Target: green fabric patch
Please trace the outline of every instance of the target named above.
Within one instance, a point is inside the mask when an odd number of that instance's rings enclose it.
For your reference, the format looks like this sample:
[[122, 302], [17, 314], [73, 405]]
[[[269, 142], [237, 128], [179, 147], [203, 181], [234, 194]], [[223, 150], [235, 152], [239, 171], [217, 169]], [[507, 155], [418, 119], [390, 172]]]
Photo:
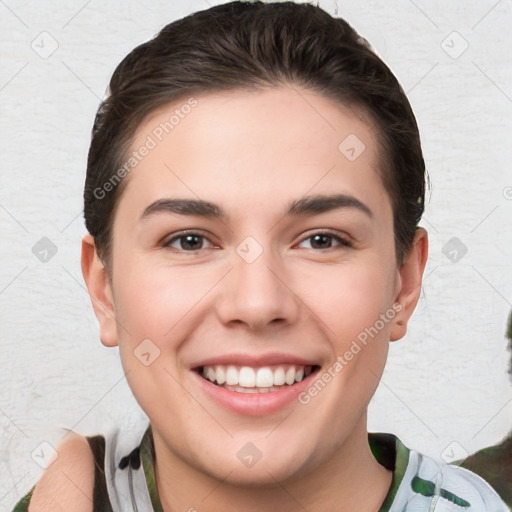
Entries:
[[379, 511], [380, 512], [388, 512], [394, 501], [399, 488], [403, 480], [408, 463], [410, 450], [394, 435], [385, 433], [368, 433], [368, 439], [369, 445], [373, 455], [380, 464], [388, 469], [393, 471], [393, 477], [391, 485]]
[[[412, 481], [411, 484], [413, 491], [426, 497], [432, 497], [436, 495], [435, 489], [435, 485], [432, 481], [425, 480], [417, 476], [415, 476]], [[465, 500], [446, 490], [441, 488], [439, 494], [443, 498], [461, 507], [466, 508], [470, 507], [472, 505]]]
[[34, 488], [34, 486], [15, 506], [15, 507], [12, 512], [27, 512], [30, 501]]
[[141, 442], [141, 447], [140, 454], [145, 474], [147, 485], [151, 500], [154, 512], [164, 512], [159, 499], [154, 470], [154, 455], [153, 438], [150, 424], [145, 433]]

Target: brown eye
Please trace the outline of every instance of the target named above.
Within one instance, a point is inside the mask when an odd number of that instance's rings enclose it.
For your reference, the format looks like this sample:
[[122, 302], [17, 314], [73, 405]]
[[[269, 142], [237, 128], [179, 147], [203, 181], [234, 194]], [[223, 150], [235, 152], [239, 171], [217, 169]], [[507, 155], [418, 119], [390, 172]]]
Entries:
[[310, 240], [310, 246], [309, 248], [322, 250], [336, 248], [337, 246], [348, 247], [352, 247], [352, 245], [349, 241], [338, 234], [336, 234], [326, 231], [316, 233], [305, 238], [301, 243]]
[[206, 237], [197, 233], [183, 233], [175, 236], [170, 239], [163, 244], [164, 247], [175, 249], [178, 251], [191, 252], [197, 251], [205, 248]]

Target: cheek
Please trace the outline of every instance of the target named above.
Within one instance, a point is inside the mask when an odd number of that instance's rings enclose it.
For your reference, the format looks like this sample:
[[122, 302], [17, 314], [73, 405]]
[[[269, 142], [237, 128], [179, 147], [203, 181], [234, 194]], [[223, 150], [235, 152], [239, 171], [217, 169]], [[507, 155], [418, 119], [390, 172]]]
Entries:
[[[376, 259], [368, 259], [355, 264], [334, 266], [327, 266], [322, 269], [304, 273], [301, 277], [304, 301], [315, 314], [327, 327], [331, 338], [336, 338], [341, 345], [340, 349], [366, 329], [372, 327], [379, 319], [381, 314], [385, 314], [393, 306], [393, 292], [394, 272], [392, 267]], [[389, 322], [380, 330], [386, 331]]]
[[[123, 262], [119, 262], [114, 284], [116, 311], [116, 319], [118, 323], [119, 347], [121, 360], [129, 385], [136, 399], [146, 413], [151, 415], [158, 414], [164, 400], [170, 401], [186, 413], [186, 407], [183, 406], [181, 389], [177, 381], [179, 369], [176, 365], [176, 355], [197, 312], [201, 299], [212, 286], [211, 279], [190, 267], [173, 268], [153, 263], [149, 264], [141, 260], [126, 258]], [[166, 389], [165, 398], [162, 394], [162, 389]]]
[[127, 261], [121, 266], [118, 281], [115, 285], [116, 318], [122, 323], [127, 325], [131, 338], [149, 337], [159, 344], [165, 340], [167, 345], [172, 338], [174, 329], [179, 330], [180, 324], [185, 317], [194, 313], [201, 301], [218, 280], [217, 273], [212, 269], [200, 269], [200, 266], [172, 267], [159, 264], [145, 265], [141, 263]]

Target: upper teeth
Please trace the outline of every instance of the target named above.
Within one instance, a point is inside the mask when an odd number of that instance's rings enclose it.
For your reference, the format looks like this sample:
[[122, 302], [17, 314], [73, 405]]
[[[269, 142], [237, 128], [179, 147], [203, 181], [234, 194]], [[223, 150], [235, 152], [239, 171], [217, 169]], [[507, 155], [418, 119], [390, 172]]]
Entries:
[[300, 381], [311, 373], [312, 367], [308, 366], [283, 365], [271, 367], [269, 366], [257, 368], [246, 366], [239, 367], [232, 365], [217, 365], [213, 366], [204, 366], [202, 370], [203, 377], [219, 385], [239, 386], [248, 388], [255, 387], [269, 387], [285, 385], [291, 385]]

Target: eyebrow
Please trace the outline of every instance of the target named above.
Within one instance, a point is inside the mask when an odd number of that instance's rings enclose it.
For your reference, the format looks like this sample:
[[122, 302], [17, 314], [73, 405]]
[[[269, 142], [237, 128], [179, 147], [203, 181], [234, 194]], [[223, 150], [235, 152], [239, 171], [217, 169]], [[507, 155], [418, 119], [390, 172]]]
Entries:
[[[352, 208], [365, 213], [368, 217], [372, 218], [373, 214], [370, 208], [365, 204], [353, 196], [345, 194], [338, 194], [334, 195], [323, 195], [309, 196], [290, 202], [285, 216], [312, 216], [337, 209]], [[140, 217], [141, 222], [151, 215], [162, 212], [173, 213], [183, 215], [192, 215], [215, 219], [223, 219], [227, 218], [226, 212], [218, 205], [204, 200], [196, 199], [167, 198], [157, 200], [149, 205], [144, 211]]]

